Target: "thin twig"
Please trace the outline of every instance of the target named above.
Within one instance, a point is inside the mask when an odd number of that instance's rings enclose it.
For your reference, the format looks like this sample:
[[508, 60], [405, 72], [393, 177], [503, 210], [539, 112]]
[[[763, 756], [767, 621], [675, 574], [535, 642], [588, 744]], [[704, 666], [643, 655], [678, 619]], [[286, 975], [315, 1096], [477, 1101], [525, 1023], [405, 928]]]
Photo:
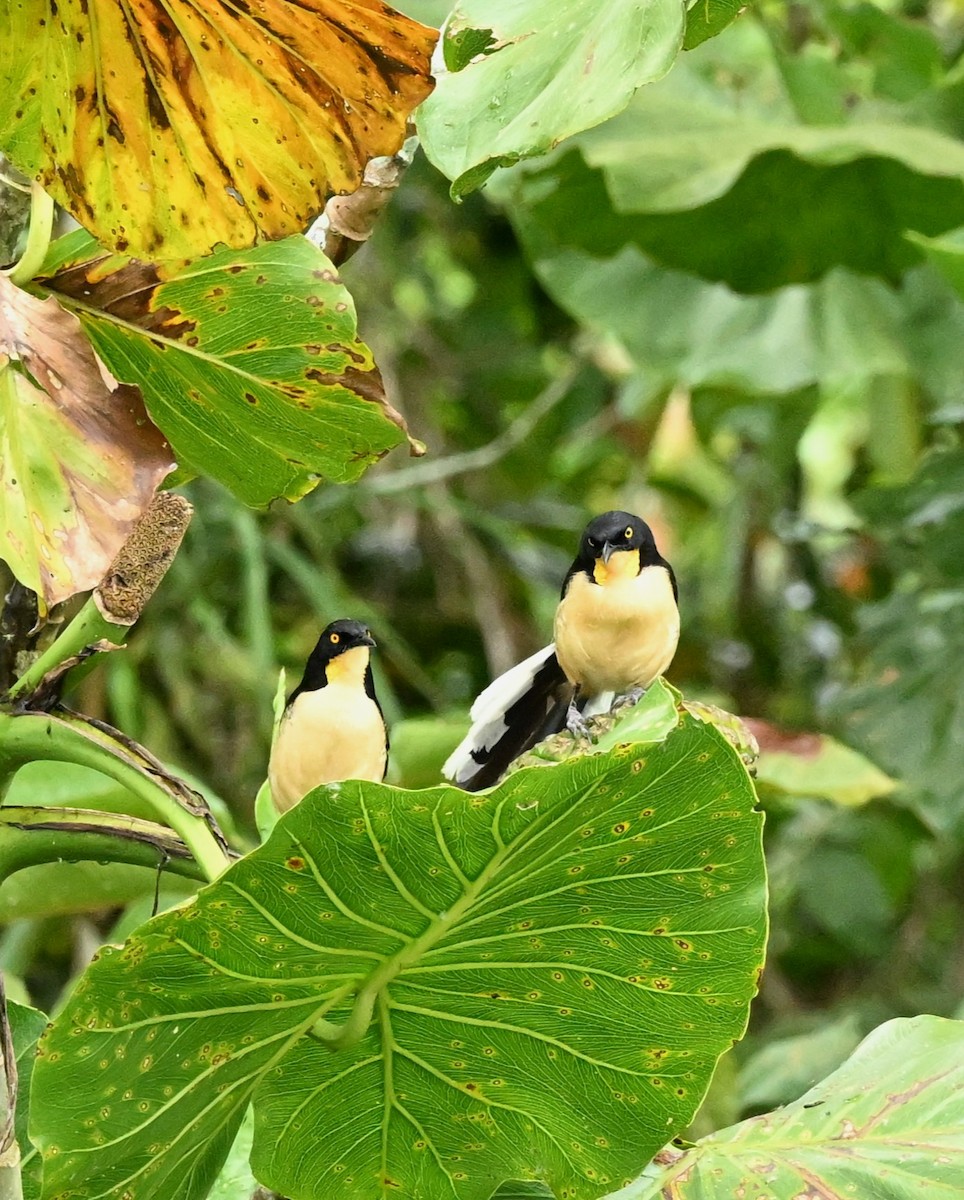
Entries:
[[519, 647], [516, 643], [511, 616], [511, 606], [507, 603], [506, 590], [497, 572], [483, 548], [465, 525], [445, 486], [437, 485], [433, 490], [436, 503], [434, 517], [443, 541], [460, 565], [468, 584], [475, 621], [483, 641], [488, 669], [495, 678], [519, 661]]
[[513, 422], [490, 442], [473, 450], [433, 460], [426, 460], [367, 480], [359, 486], [367, 495], [386, 495], [443, 482], [456, 476], [490, 468], [526, 440], [538, 423], [563, 400], [568, 393], [576, 373], [574, 366], [549, 384]]

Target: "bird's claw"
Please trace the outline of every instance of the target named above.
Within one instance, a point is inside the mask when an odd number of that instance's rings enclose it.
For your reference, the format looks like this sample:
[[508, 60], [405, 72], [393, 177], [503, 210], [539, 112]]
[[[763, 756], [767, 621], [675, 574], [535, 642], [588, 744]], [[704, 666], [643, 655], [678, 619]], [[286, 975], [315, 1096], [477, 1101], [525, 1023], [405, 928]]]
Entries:
[[582, 737], [592, 740], [588, 722], [573, 702], [569, 706], [566, 719], [566, 725], [569, 731], [574, 735], [578, 737]]

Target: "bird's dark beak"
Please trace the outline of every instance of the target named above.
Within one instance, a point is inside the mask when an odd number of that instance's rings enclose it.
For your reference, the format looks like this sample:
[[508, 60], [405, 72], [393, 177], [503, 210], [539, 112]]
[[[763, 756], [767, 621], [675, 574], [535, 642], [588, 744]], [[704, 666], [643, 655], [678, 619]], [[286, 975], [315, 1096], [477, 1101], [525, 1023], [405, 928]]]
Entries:
[[368, 631], [361, 639], [360, 637], [358, 644], [374, 648], [378, 645]]
[[609, 561], [616, 548], [612, 543], [605, 541], [602, 548], [600, 555], [604, 564], [608, 564]]

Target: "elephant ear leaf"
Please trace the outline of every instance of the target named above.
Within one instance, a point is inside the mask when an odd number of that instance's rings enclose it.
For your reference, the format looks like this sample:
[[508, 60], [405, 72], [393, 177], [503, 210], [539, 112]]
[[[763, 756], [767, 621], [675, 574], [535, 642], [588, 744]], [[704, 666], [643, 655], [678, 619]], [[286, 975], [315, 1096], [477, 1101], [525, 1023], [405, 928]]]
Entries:
[[256, 8], [207, 0], [168, 0], [162, 6], [138, 0], [122, 5], [113, 0], [23, 0], [0, 15], [0, 129], [4, 130], [2, 146], [20, 169], [38, 178], [57, 200], [110, 249], [156, 259], [194, 256], [222, 243], [237, 248], [299, 232], [322, 210], [329, 195], [357, 189], [367, 160], [399, 150], [411, 111], [430, 91], [429, 59], [438, 33], [373, 0], [262, 0]]

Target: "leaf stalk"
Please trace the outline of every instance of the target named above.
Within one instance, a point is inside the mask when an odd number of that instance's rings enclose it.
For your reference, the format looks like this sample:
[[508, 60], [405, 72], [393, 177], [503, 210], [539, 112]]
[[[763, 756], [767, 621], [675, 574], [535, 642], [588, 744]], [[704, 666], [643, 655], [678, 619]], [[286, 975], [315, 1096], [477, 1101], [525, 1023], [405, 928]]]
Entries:
[[9, 690], [8, 697], [13, 700], [23, 696], [30, 697], [41, 685], [46, 675], [70, 659], [82, 656], [88, 648], [103, 640], [119, 645], [123, 644], [127, 634], [127, 627], [108, 622], [101, 614], [94, 600], [91, 596], [73, 619], [59, 635], [14, 683]]
[[203, 882], [205, 875], [186, 845], [165, 827], [143, 819], [91, 810], [34, 806], [2, 806], [0, 810], [0, 882], [17, 871], [33, 865], [62, 861], [72, 862], [83, 861], [122, 863], [166, 871]]
[[54, 210], [54, 201], [38, 183], [34, 182], [31, 188], [31, 206], [26, 245], [20, 259], [8, 272], [9, 281], [21, 288], [37, 274], [46, 256], [52, 234]]
[[207, 880], [215, 880], [226, 868], [230, 861], [224, 844], [220, 843], [203, 810], [192, 811], [148, 770], [149, 762], [139, 763], [131, 751], [104, 731], [77, 719], [43, 713], [26, 712], [16, 714], [0, 713], [0, 778], [7, 778], [26, 763], [37, 759], [70, 762], [89, 767], [113, 779], [151, 807], [161, 821], [177, 833], [190, 850]]

